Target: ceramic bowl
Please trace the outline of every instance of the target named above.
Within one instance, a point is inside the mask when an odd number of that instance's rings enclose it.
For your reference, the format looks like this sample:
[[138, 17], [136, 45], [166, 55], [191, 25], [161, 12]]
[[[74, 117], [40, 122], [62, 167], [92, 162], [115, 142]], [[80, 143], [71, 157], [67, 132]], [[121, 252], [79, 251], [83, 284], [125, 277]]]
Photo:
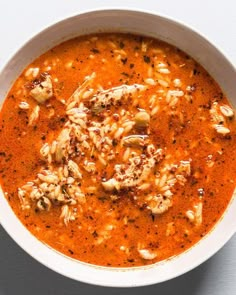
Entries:
[[[158, 38], [182, 49], [200, 63], [214, 77], [234, 106], [236, 102], [236, 72], [233, 66], [220, 51], [205, 38], [195, 31], [184, 24], [163, 16], [148, 12], [123, 9], [103, 9], [79, 14], [63, 20], [45, 29], [31, 39], [22, 47], [16, 53], [5, 66], [0, 75], [0, 97], [2, 103], [13, 82], [27, 65], [44, 52], [56, 45], [68, 39], [85, 34], [100, 32], [126, 32]], [[41, 263], [53, 270], [67, 277], [83, 282], [105, 286], [120, 287], [129, 287], [149, 285], [172, 279], [194, 268], [206, 260], [220, 249], [230, 238], [234, 234], [236, 227], [236, 198], [233, 198], [222, 218], [208, 235], [189, 250], [175, 257], [146, 267], [120, 268], [101, 267], [87, 264], [72, 259], [58, 252], [39, 241], [24, 227], [15, 215], [1, 191], [0, 196], [0, 220], [2, 225], [11, 237], [29, 254]]]

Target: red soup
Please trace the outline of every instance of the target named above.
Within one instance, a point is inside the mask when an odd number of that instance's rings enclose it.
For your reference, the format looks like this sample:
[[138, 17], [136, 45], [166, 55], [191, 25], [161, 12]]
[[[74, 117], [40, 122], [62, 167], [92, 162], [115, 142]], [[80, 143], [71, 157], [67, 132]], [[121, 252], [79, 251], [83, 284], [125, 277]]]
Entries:
[[185, 251], [207, 234], [221, 217], [230, 201], [235, 187], [236, 165], [236, 128], [233, 110], [219, 86], [199, 64], [177, 48], [155, 39], [132, 35], [115, 33], [91, 35], [67, 41], [46, 52], [30, 64], [21, 74], [6, 97], [0, 116], [0, 165], [1, 186], [13, 210], [21, 221], [38, 239], [65, 254], [78, 260], [98, 265], [127, 267], [151, 264]]

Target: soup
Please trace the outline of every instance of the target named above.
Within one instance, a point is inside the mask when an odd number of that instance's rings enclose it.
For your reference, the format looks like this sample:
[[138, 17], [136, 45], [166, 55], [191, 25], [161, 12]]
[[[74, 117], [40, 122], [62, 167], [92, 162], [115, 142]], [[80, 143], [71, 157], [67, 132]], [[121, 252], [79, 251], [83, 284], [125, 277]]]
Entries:
[[134, 35], [113, 33], [84, 36], [64, 42], [40, 56], [23, 71], [7, 95], [0, 114], [0, 165], [1, 186], [10, 205], [20, 220], [38, 239], [66, 255], [84, 262], [103, 266], [128, 267], [151, 264], [184, 252], [207, 234], [221, 217], [230, 201], [235, 187], [236, 161], [235, 140], [236, 142], [234, 111], [219, 86], [199, 64], [179, 49], [158, 40]]

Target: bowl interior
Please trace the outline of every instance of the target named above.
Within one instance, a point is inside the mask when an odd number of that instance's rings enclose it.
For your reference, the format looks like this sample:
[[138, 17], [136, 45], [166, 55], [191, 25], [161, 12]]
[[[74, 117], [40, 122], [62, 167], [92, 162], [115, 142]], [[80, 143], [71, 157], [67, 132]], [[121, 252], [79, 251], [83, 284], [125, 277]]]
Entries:
[[[0, 76], [0, 89], [1, 105], [13, 82], [25, 67], [38, 56], [52, 47], [68, 39], [85, 34], [100, 32], [126, 32], [158, 38], [180, 48], [197, 60], [217, 81], [233, 105], [236, 104], [236, 73], [234, 68], [218, 50], [204, 38], [184, 25], [164, 17], [145, 12], [126, 10], [100, 10], [77, 15], [62, 21], [46, 29], [33, 38], [16, 53], [4, 68]], [[174, 258], [146, 267], [141, 267], [129, 269], [99, 267], [90, 265], [73, 260], [53, 250], [39, 241], [27, 231], [14, 214], [1, 191], [0, 200], [0, 217], [2, 225], [11, 236], [23, 249], [40, 262], [52, 269], [64, 275], [77, 280], [97, 285], [126, 287], [147, 285], [164, 281], [173, 278], [190, 270], [204, 261], [222, 247], [235, 231], [236, 227], [235, 213], [236, 207], [236, 201], [233, 199], [222, 219], [217, 225], [214, 230], [196, 245], [186, 252]]]

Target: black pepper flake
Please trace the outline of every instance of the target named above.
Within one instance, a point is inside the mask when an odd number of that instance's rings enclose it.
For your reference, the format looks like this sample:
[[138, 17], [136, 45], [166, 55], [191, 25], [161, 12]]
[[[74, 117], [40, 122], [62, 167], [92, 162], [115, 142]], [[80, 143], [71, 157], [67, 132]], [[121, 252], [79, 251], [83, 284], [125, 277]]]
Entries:
[[194, 177], [191, 181], [191, 184], [192, 186], [197, 184], [198, 182], [199, 181], [195, 178]]
[[127, 58], [121, 58], [121, 63], [122, 61], [123, 65], [125, 65], [127, 61]]
[[121, 74], [127, 77], [129, 77], [129, 74], [125, 72], [122, 72]]
[[102, 196], [98, 197], [98, 200], [102, 202], [103, 202], [107, 201], [107, 197], [105, 196]]
[[132, 62], [130, 65], [130, 69], [131, 69], [135, 66], [134, 65]]
[[113, 139], [112, 142], [113, 147], [117, 146], [118, 142], [116, 139]]
[[227, 134], [223, 137], [225, 138], [223, 139], [230, 140], [232, 139], [231, 135]]
[[122, 50], [123, 49], [125, 45], [122, 41], [120, 41], [119, 46]]
[[96, 48], [92, 48], [90, 51], [94, 53], [95, 54], [97, 54], [101, 52]]
[[96, 229], [92, 234], [94, 238], [98, 237], [98, 235], [96, 231]]
[[144, 62], [149, 63], [150, 63], [150, 57], [145, 55], [143, 56]]
[[70, 249], [68, 249], [69, 253], [72, 255], [75, 253]]

